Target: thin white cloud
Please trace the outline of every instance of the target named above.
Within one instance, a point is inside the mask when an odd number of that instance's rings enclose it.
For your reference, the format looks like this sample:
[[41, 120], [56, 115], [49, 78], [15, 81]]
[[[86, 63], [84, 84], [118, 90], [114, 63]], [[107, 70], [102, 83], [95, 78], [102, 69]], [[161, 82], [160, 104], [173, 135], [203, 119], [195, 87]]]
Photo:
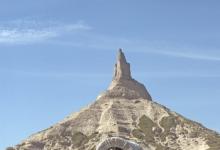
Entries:
[[90, 49], [105, 50], [114, 50], [114, 52], [117, 48], [121, 48], [125, 49], [125, 51], [141, 53], [145, 53], [157, 55], [161, 55], [175, 58], [188, 59], [194, 60], [213, 61], [220, 61], [220, 50], [211, 50], [207, 51], [203, 50], [199, 50], [198, 48], [182, 45], [174, 45], [166, 43], [162, 41], [155, 42], [153, 41], [144, 41], [135, 39], [123, 38], [106, 36], [97, 34], [98, 33], [91, 33], [91, 32], [85, 36], [78, 38], [80, 37], [74, 37], [74, 39], [69, 41], [57, 41], [53, 43], [58, 44], [66, 46], [81, 47]]
[[141, 77], [158, 78], [220, 78], [220, 75], [218, 73], [214, 73], [198, 72], [191, 72], [175, 71], [164, 71], [162, 72], [140, 72], [134, 73], [134, 76]]
[[37, 42], [43, 40], [47, 40], [45, 39], [56, 37], [57, 35], [57, 33], [50, 31], [45, 30], [27, 29], [2, 29], [4, 30], [0, 30], [0, 43], [13, 44], [23, 44], [33, 42]]
[[215, 55], [206, 54], [201, 52], [199, 53], [198, 51], [197, 54], [194, 50], [194, 53], [192, 49], [190, 53], [189, 50], [181, 51], [174, 51], [176, 50], [170, 51], [165, 49], [163, 50], [159, 50], [155, 49], [157, 50], [151, 50], [141, 51], [144, 52], [151, 53], [155, 54], [164, 55], [172, 57], [175, 57], [189, 59], [199, 60], [216, 61], [220, 61], [220, 55], [214, 56]]
[[78, 32], [78, 31], [89, 30], [92, 28], [81, 21], [75, 23], [69, 24], [64, 24], [53, 22], [46, 22], [42, 23], [35, 21], [23, 21], [19, 20], [7, 24], [7, 23], [0, 26], [0, 44], [26, 44], [38, 42], [43, 41], [57, 37], [61, 36], [67, 33]]
[[[219, 50], [212, 50], [218, 53], [211, 53], [211, 51], [199, 50], [197, 48], [190, 46], [187, 47], [185, 43], [172, 45], [174, 44], [164, 41], [146, 41], [142, 39], [136, 39], [113, 36], [106, 35], [95, 32], [81, 32], [86, 31], [93, 29], [89, 25], [85, 24], [82, 20], [75, 23], [66, 24], [52, 21], [42, 22], [34, 20], [23, 20], [16, 20], [3, 24], [0, 28], [0, 44], [28, 44], [38, 42], [46, 42], [49, 44], [59, 44], [65, 46], [81, 47], [82, 48], [106, 50], [114, 50], [117, 48], [125, 48], [126, 51], [129, 51], [142, 53], [146, 53], [158, 55], [163, 55], [169, 57], [185, 59], [197, 60], [210, 61], [220, 61], [220, 55]], [[57, 37], [63, 37], [70, 33], [79, 33], [77, 34], [73, 34], [69, 37], [61, 40]]]
[[140, 39], [135, 39], [112, 37], [106, 37], [106, 38], [103, 36], [95, 38], [98, 35], [94, 36], [93, 37], [92, 42], [85, 45], [92, 48], [103, 49], [101, 50], [106, 49], [111, 50], [109, 49], [115, 50], [115, 48], [124, 48], [126, 52], [127, 51], [141, 53], [146, 53], [150, 54], [161, 55], [175, 58], [188, 59], [194, 60], [213, 61], [220, 61], [220, 50], [216, 49], [206, 50], [203, 48], [197, 48], [196, 46], [192, 46], [185, 44], [187, 43], [178, 44], [174, 44], [164, 41], [144, 41]]

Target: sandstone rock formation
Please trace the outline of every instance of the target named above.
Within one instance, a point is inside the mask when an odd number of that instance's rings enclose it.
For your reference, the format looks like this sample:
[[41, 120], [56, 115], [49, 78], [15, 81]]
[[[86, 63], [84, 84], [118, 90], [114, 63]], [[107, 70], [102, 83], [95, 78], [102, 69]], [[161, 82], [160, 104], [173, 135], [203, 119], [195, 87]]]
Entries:
[[113, 80], [108, 90], [100, 95], [94, 103], [78, 112], [74, 113], [67, 117], [62, 121], [50, 127], [31, 136], [13, 148], [9, 149], [20, 150], [109, 150], [113, 149], [124, 150], [220, 150], [220, 135], [217, 133], [204, 127], [200, 124], [190, 120], [153, 101], [150, 95], [144, 86], [131, 78], [130, 66], [121, 50], [120, 49], [118, 56], [114, 74]]
[[117, 63], [115, 64], [114, 75], [113, 79], [108, 89], [104, 94], [108, 97], [112, 97], [110, 98], [116, 97], [120, 97], [128, 99], [133, 99], [142, 98], [150, 100], [152, 100], [150, 95], [144, 86], [144, 85], [135, 80], [131, 78], [130, 64], [128, 63], [127, 62], [125, 57], [124, 54], [120, 48], [119, 51], [117, 59]]

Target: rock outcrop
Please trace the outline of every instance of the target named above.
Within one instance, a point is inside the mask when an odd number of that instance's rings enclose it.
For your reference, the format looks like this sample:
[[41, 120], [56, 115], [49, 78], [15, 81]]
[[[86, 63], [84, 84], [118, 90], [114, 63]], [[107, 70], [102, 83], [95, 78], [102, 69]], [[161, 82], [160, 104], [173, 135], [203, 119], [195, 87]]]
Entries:
[[114, 75], [113, 79], [108, 89], [104, 94], [105, 95], [110, 98], [119, 97], [128, 99], [132, 99], [143, 98], [148, 100], [152, 100], [151, 96], [150, 95], [143, 84], [139, 83], [139, 82], [132, 78], [130, 68], [130, 64], [128, 63], [127, 62], [125, 57], [124, 54], [120, 48], [119, 51], [117, 59], [117, 63], [115, 64]]
[[128, 63], [127, 62], [123, 52], [122, 53], [122, 49], [119, 49], [119, 51], [117, 59], [117, 63], [115, 64], [114, 77], [113, 76], [114, 80], [121, 80], [125, 79], [126, 80], [130, 80], [132, 79], [131, 74], [130, 68], [130, 64]]
[[108, 150], [112, 149], [129, 150], [220, 150], [220, 136], [218, 133], [208, 129], [201, 125], [184, 117], [153, 101], [152, 100], [150, 95], [144, 86], [131, 78], [130, 66], [126, 61], [125, 57], [122, 51], [120, 49], [115, 69], [113, 80], [107, 91], [100, 95], [94, 103], [78, 112], [72, 114], [60, 122], [54, 125], [49, 128], [34, 134], [13, 148], [11, 146], [9, 150], [91, 150]]

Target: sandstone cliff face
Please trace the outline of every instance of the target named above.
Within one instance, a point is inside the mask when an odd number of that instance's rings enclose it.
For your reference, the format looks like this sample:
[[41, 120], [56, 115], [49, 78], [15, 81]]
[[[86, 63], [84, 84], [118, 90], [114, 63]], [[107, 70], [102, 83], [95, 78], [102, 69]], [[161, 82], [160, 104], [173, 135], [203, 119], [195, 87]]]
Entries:
[[[115, 72], [112, 83], [107, 91], [98, 96], [96, 101], [88, 107], [81, 110], [80, 112], [74, 113], [67, 117], [62, 121], [47, 129], [39, 132], [31, 136], [13, 148], [16, 150], [108, 150], [107, 144], [114, 147], [114, 143], [120, 142], [117, 147], [126, 150], [130, 149], [135, 150], [143, 149], [144, 150], [220, 150], [220, 136], [219, 134], [204, 127], [202, 125], [187, 119], [180, 115], [157, 103], [152, 100], [150, 95], [144, 86], [131, 78], [130, 66], [126, 61], [125, 57], [122, 51], [120, 50], [115, 68]], [[126, 149], [126, 145], [133, 145]], [[128, 141], [123, 145], [125, 140]], [[110, 138], [110, 140], [104, 141]]]
[[150, 100], [152, 100], [151, 96], [150, 95], [146, 89], [144, 85], [135, 80], [131, 77], [130, 64], [128, 63], [127, 62], [125, 57], [124, 54], [120, 48], [119, 53], [117, 58], [117, 62], [115, 65], [114, 76], [109, 88], [108, 89], [104, 94], [105, 95], [110, 98], [114, 98], [115, 97], [120, 98], [118, 97], [129, 99], [133, 99], [142, 98]]

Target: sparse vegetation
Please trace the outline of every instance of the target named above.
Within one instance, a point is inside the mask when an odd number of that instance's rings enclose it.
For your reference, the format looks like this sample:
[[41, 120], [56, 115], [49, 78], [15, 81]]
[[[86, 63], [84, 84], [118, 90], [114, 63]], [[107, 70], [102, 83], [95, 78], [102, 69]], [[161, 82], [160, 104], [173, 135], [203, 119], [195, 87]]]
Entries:
[[160, 124], [164, 129], [164, 131], [162, 135], [161, 134], [161, 139], [164, 140], [165, 140], [166, 136], [170, 134], [170, 129], [172, 128], [176, 128], [177, 124], [175, 117], [176, 116], [171, 115], [170, 116], [162, 118], [161, 122], [160, 120]]
[[189, 135], [190, 138], [195, 138], [199, 137], [199, 134], [201, 134], [197, 131], [192, 131]]
[[45, 144], [39, 141], [32, 141], [31, 144], [40, 149], [44, 149], [43, 148]]
[[88, 142], [88, 137], [82, 133], [80, 132], [76, 132], [72, 137], [73, 144], [77, 147], [81, 146], [82, 145], [83, 145]]
[[139, 120], [139, 124], [138, 124], [142, 131], [147, 134], [150, 132], [152, 132], [152, 128], [155, 124], [150, 118], [145, 115], [143, 115]]
[[[166, 150], [168, 149], [160, 144], [156, 144], [154, 145], [156, 148], [156, 150]], [[170, 148], [169, 150], [171, 150]]]
[[143, 132], [146, 136], [145, 137], [145, 141], [150, 143], [154, 143], [154, 137], [153, 132], [152, 130], [153, 126], [157, 126], [150, 118], [145, 115], [144, 115], [139, 119], [139, 123], [138, 125]]
[[210, 148], [207, 150], [220, 150], [220, 136], [218, 135], [207, 135], [206, 140], [207, 138], [207, 144], [208, 144]]
[[144, 135], [140, 129], [134, 129], [132, 132], [132, 134], [135, 138], [143, 140], [144, 139]]

